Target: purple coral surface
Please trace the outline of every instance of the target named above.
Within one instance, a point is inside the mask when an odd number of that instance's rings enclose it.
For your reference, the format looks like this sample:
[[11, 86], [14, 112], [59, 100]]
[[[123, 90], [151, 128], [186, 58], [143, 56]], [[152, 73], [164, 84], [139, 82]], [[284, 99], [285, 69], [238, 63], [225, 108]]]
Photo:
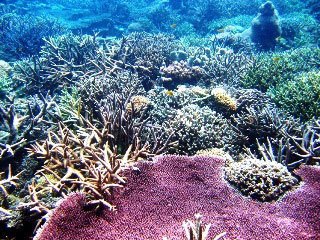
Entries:
[[207, 157], [196, 157], [164, 156], [158, 158], [156, 163], [142, 162], [138, 164], [140, 171], [128, 171], [128, 183], [125, 188], [115, 194], [114, 202], [117, 206], [117, 212], [105, 211], [99, 214], [83, 210], [84, 196], [80, 194], [72, 194], [59, 205], [49, 220], [38, 234], [36, 239], [45, 240], [84, 240], [145, 239], [160, 240], [165, 236], [171, 239], [183, 239], [182, 222], [187, 219], [193, 219], [194, 213], [200, 213], [204, 216], [203, 221], [212, 224], [210, 233], [210, 237], [225, 231], [227, 232], [226, 239], [233, 239], [320, 239], [320, 167], [303, 166], [296, 172], [304, 179], [301, 187], [285, 196], [281, 201], [274, 203], [261, 203], [244, 197], [226, 183], [223, 177], [223, 160], [219, 158]]

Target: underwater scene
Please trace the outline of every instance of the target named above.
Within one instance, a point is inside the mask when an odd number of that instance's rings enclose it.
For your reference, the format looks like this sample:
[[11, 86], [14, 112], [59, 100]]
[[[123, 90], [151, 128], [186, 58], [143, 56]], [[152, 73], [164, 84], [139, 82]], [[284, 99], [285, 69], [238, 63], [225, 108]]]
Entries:
[[314, 0], [103, 0], [0, 0], [0, 240], [258, 240], [262, 239], [283, 240], [320, 240], [320, 1]]

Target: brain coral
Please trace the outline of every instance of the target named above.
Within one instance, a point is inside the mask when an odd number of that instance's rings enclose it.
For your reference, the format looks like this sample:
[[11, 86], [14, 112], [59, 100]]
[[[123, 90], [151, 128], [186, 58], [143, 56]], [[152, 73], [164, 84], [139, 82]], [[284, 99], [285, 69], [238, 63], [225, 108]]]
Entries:
[[139, 240], [144, 239], [160, 240], [165, 236], [171, 239], [184, 239], [181, 225], [184, 220], [189, 219], [196, 213], [200, 213], [204, 216], [203, 221], [212, 224], [209, 238], [226, 231], [228, 239], [254, 239], [293, 240], [320, 239], [320, 167], [305, 166], [296, 173], [302, 177], [304, 185], [276, 203], [261, 203], [242, 196], [229, 186], [223, 178], [222, 169], [224, 162], [223, 158], [207, 157], [196, 157], [164, 156], [158, 158], [156, 163], [146, 162], [141, 162], [136, 166], [140, 169], [128, 172], [128, 184], [122, 191], [115, 194], [114, 203], [119, 207], [116, 212], [105, 211], [97, 214], [83, 210], [84, 198], [80, 193], [74, 194], [64, 200], [54, 212], [50, 219], [39, 233], [35, 239], [46, 240], [115, 240]]

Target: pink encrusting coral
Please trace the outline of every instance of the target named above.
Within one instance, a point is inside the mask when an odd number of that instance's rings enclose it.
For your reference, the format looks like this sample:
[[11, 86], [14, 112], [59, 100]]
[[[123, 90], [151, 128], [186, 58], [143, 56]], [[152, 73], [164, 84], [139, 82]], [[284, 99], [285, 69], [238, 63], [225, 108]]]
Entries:
[[193, 157], [169, 156], [158, 157], [157, 163], [143, 162], [138, 163], [139, 170], [128, 172], [128, 183], [122, 191], [115, 193], [114, 202], [118, 207], [116, 212], [105, 211], [99, 214], [83, 210], [84, 197], [80, 194], [74, 194], [65, 199], [54, 212], [50, 219], [39, 233], [35, 239], [46, 240], [84, 240], [145, 239], [160, 240], [165, 236], [171, 239], [183, 239], [182, 222], [187, 219], [192, 219], [195, 213], [200, 213], [204, 216], [203, 221], [212, 224], [209, 236], [214, 236], [223, 232], [227, 232], [226, 239], [320, 239], [320, 167], [303, 166], [297, 173], [303, 178], [303, 184], [300, 188], [289, 194], [277, 203], [261, 203], [242, 196], [225, 182], [223, 178], [223, 159], [203, 156]]

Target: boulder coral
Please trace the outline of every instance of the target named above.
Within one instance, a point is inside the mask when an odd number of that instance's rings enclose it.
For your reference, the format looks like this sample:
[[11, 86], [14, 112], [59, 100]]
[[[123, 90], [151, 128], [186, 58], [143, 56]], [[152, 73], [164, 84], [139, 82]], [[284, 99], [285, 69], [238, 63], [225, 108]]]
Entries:
[[84, 211], [84, 196], [79, 193], [72, 194], [57, 207], [48, 221], [38, 233], [35, 239], [40, 240], [67, 240], [76, 239], [80, 240], [135, 239], [162, 239], [166, 237], [173, 239], [183, 239], [183, 229], [180, 224], [185, 220], [189, 219], [196, 213], [201, 213], [204, 217], [203, 222], [212, 224], [209, 235], [209, 239], [218, 234], [225, 232], [228, 239], [279, 239], [283, 240], [296, 239], [320, 239], [320, 233], [320, 168], [312, 166], [303, 166], [297, 172], [303, 180], [303, 185], [298, 189], [292, 192], [280, 201], [275, 203], [261, 203], [244, 197], [238, 192], [227, 184], [223, 176], [224, 159], [216, 157], [207, 157], [164, 156], [156, 158], [156, 162], [139, 162], [135, 169], [127, 172], [128, 182], [126, 187], [115, 194], [114, 203], [118, 208], [116, 212], [105, 211], [98, 213]]
[[259, 9], [259, 13], [256, 18], [252, 20], [251, 27], [251, 40], [260, 46], [262, 50], [267, 50], [274, 49], [276, 43], [276, 39], [281, 36], [281, 31], [278, 14], [276, 9], [271, 1], [268, 1], [261, 5]]
[[225, 170], [225, 175], [226, 179], [241, 191], [245, 195], [263, 202], [276, 200], [288, 191], [292, 189], [298, 183], [298, 179], [297, 179], [289, 172], [285, 166], [277, 162], [273, 161], [267, 161], [254, 158], [246, 158], [239, 162], [233, 162], [229, 163]]

